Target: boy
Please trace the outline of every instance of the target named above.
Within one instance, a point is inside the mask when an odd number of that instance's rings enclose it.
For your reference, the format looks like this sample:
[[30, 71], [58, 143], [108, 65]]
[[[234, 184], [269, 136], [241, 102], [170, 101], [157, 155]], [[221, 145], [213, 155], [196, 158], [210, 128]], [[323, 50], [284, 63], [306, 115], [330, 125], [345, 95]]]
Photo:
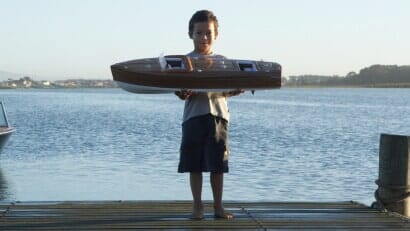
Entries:
[[[178, 172], [190, 172], [190, 183], [193, 199], [193, 204], [192, 219], [204, 219], [204, 210], [201, 197], [203, 177], [201, 172], [210, 172], [210, 179], [214, 201], [214, 216], [217, 218], [232, 219], [233, 215], [225, 211], [222, 203], [223, 181], [223, 173], [228, 172], [228, 130], [229, 112], [227, 104], [227, 97], [238, 95], [244, 92], [240, 90], [219, 93], [205, 92], [194, 92], [187, 90], [183, 90], [175, 93], [180, 99], [185, 100], [185, 104], [182, 127], [182, 139], [180, 151], [180, 160], [178, 168]], [[217, 56], [212, 52], [212, 47], [218, 35], [218, 21], [215, 15], [210, 11], [202, 10], [196, 12], [189, 21], [189, 37], [193, 40], [194, 50], [187, 56], [194, 57], [204, 58]]]

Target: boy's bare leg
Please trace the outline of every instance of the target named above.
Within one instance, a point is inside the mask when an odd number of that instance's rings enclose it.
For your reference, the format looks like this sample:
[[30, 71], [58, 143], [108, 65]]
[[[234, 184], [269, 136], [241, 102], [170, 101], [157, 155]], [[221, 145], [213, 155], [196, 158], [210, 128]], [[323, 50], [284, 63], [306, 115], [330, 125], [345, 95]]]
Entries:
[[191, 190], [193, 198], [193, 203], [192, 218], [195, 219], [202, 219], [204, 216], [204, 211], [201, 197], [202, 191], [202, 184], [203, 180], [202, 173], [197, 173], [191, 172], [190, 175], [190, 182]]
[[223, 173], [211, 173], [210, 176], [211, 185], [213, 193], [214, 201], [214, 214], [216, 218], [221, 218], [230, 219], [234, 218], [232, 214], [225, 211], [224, 208], [222, 201], [223, 187]]

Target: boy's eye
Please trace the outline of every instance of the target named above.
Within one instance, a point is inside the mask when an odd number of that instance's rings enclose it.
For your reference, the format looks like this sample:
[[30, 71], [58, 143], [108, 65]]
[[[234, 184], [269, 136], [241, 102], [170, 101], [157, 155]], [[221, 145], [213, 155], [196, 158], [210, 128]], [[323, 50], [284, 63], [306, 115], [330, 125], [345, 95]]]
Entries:
[[201, 35], [206, 34], [204, 35], [211, 36], [213, 34], [212, 31], [204, 32], [198, 31], [194, 34], [199, 35]]

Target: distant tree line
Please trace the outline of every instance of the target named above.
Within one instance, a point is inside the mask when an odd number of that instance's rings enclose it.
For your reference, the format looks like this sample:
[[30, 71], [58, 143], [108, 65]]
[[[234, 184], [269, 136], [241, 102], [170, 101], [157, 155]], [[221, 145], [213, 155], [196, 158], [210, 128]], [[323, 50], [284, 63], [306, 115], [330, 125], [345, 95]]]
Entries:
[[284, 80], [284, 86], [311, 86], [313, 87], [318, 86], [336, 87], [338, 86], [374, 87], [410, 87], [410, 65], [401, 66], [395, 65], [374, 65], [361, 69], [358, 73], [354, 72], [350, 72], [345, 76], [329, 76], [309, 75], [291, 76]]

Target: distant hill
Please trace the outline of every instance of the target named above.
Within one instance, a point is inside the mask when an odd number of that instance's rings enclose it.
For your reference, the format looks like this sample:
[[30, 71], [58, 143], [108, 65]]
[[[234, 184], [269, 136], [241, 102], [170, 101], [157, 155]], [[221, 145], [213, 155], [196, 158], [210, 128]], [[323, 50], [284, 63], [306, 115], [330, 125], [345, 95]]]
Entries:
[[395, 65], [374, 65], [361, 69], [358, 73], [354, 72], [350, 72], [345, 76], [329, 76], [309, 75], [291, 76], [284, 81], [284, 85], [290, 87], [294, 86], [331, 87], [349, 86], [354, 87], [410, 87], [410, 65], [405, 65], [401, 66]]

